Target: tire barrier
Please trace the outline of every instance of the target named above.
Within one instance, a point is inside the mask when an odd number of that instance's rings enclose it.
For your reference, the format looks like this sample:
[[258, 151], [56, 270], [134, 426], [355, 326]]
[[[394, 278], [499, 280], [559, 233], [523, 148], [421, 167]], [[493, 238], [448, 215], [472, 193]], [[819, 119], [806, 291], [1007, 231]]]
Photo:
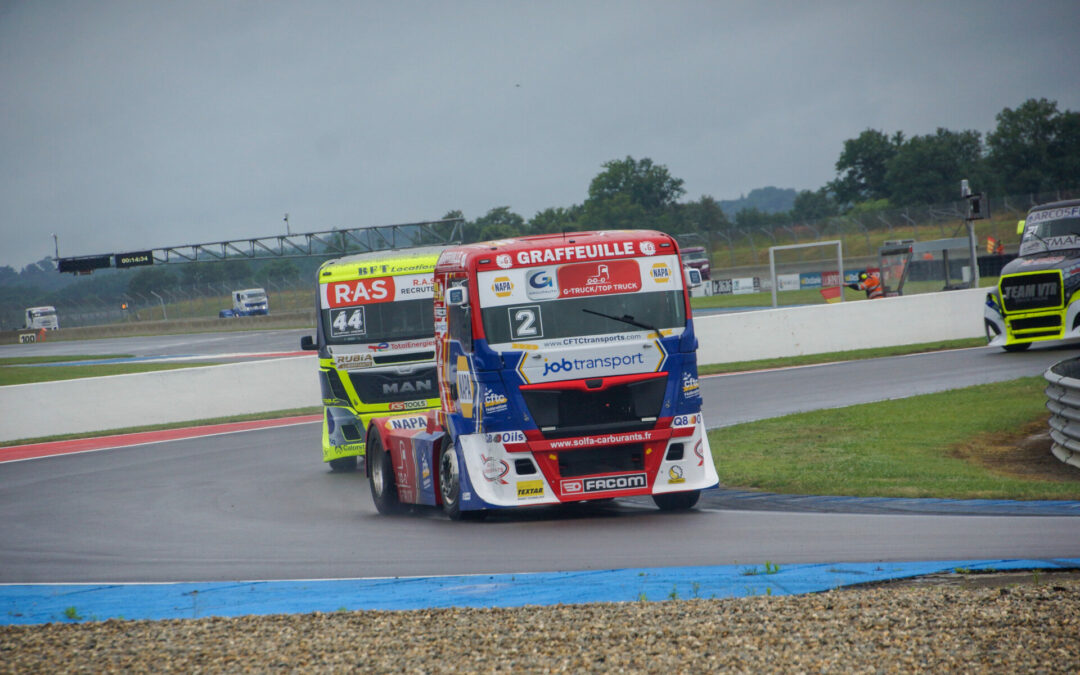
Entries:
[[1050, 435], [1053, 442], [1052, 449], [1054, 456], [1064, 463], [1080, 467], [1080, 358], [1072, 358], [1058, 362], [1045, 371], [1044, 376], [1048, 383], [1045, 392], [1048, 398], [1046, 407], [1052, 413], [1049, 421]]

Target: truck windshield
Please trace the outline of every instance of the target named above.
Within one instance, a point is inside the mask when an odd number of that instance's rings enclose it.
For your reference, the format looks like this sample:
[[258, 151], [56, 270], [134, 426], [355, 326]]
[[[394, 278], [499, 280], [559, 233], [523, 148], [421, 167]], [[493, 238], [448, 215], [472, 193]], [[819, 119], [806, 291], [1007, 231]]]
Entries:
[[691, 250], [684, 250], [681, 254], [682, 259], [688, 261], [702, 261], [706, 260], [706, 253], [702, 250], [697, 251]]
[[322, 327], [327, 344], [336, 345], [389, 342], [403, 340], [431, 339], [434, 334], [433, 299], [429, 298], [321, 309]]
[[557, 299], [486, 308], [482, 310], [483, 325], [489, 344], [605, 335], [646, 330], [614, 317], [623, 317], [639, 325], [659, 328], [683, 328], [686, 324], [684, 297], [682, 290]]
[[1039, 252], [1080, 248], [1080, 207], [1030, 213], [1027, 219], [1021, 244], [1020, 255], [1027, 255]]
[[260, 302], [264, 302], [267, 297], [265, 293], [250, 293], [248, 294], [243, 294], [242, 297], [244, 301], [254, 303]]
[[35, 310], [31, 312], [32, 318], [42, 318], [47, 317], [56, 316], [57, 313], [55, 309], [48, 309], [46, 310]]

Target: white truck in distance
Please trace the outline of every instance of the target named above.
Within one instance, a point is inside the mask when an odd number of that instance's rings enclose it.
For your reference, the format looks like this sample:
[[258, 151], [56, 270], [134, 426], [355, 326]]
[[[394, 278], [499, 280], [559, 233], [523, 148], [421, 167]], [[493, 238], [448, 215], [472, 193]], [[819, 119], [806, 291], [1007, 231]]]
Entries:
[[59, 326], [58, 318], [56, 309], [52, 305], [26, 308], [24, 320], [25, 328], [35, 330], [43, 329], [50, 330], [57, 330]]
[[253, 288], [232, 292], [233, 306], [232, 310], [222, 310], [219, 314], [219, 318], [225, 318], [258, 315], [267, 315], [269, 311], [268, 297], [264, 288]]

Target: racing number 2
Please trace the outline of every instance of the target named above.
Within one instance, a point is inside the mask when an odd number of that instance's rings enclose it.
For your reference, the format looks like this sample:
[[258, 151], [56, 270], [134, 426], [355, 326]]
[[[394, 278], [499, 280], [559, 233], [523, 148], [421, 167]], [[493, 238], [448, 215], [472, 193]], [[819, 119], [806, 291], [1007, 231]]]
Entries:
[[543, 337], [541, 315], [541, 309], [539, 305], [530, 305], [509, 308], [512, 339], [533, 339]]

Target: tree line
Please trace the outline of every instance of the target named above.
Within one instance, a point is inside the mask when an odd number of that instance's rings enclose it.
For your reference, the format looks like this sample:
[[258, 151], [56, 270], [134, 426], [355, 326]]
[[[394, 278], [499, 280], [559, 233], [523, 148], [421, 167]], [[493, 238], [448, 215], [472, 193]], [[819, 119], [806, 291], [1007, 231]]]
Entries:
[[[818, 189], [796, 192], [788, 210], [779, 208], [791, 191], [771, 187], [753, 191], [762, 207], [742, 208], [731, 216], [712, 195], [685, 202], [685, 182], [651, 159], [627, 157], [608, 161], [590, 182], [584, 203], [543, 209], [528, 220], [507, 206], [499, 206], [470, 221], [458, 210], [448, 211], [442, 218], [463, 218], [465, 242], [480, 241], [533, 234], [610, 229], [657, 229], [671, 234], [724, 235], [729, 231], [818, 220], [832, 216], [920, 204], [951, 202], [959, 198], [959, 181], [967, 177], [975, 190], [998, 195], [1035, 193], [1080, 187], [1080, 113], [1058, 109], [1057, 102], [1031, 98], [1014, 109], [1006, 108], [996, 115], [997, 127], [984, 137], [979, 131], [938, 129], [934, 134], [907, 137], [903, 132], [868, 129], [845, 141], [835, 164], [836, 177]], [[76, 303], [81, 296], [116, 297], [125, 293], [146, 295], [152, 289], [222, 282], [258, 283], [260, 279], [305, 276], [312, 279], [325, 256], [308, 259], [230, 260], [220, 262], [154, 266], [132, 271], [104, 270], [87, 279], [74, 280], [56, 273], [48, 257], [17, 272], [10, 267], [0, 267], [0, 307]]]

